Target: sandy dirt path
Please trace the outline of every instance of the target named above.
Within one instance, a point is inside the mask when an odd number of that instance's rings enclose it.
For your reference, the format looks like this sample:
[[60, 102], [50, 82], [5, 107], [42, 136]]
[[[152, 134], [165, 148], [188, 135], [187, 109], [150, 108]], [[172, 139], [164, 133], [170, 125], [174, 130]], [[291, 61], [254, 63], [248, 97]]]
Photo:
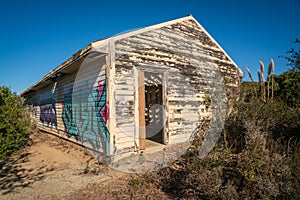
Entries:
[[125, 174], [98, 164], [96, 160], [91, 157], [88, 151], [83, 148], [46, 133], [36, 133], [31, 136], [32, 140], [32, 145], [25, 148], [18, 152], [9, 159], [5, 161], [0, 161], [0, 199], [65, 199], [76, 191], [81, 190], [94, 183], [100, 184], [106, 181], [124, 176]]

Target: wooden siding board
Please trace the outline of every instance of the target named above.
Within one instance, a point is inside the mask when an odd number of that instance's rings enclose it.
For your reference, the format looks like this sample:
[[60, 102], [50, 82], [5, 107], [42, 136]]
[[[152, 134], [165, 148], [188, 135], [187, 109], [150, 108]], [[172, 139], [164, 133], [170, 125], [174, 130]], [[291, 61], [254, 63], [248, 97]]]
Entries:
[[[54, 94], [50, 94], [56, 83], [51, 83], [38, 91], [27, 101], [33, 105], [37, 105], [41, 102], [50, 103], [54, 97], [57, 101], [56, 106], [57, 128], [44, 127], [44, 129], [60, 134], [65, 131], [64, 123], [62, 119], [64, 107], [64, 99], [73, 86], [74, 80], [79, 85], [88, 83], [90, 90], [80, 94], [83, 95], [88, 95], [90, 91], [94, 91], [98, 87], [97, 82], [102, 82], [107, 80], [108, 89], [105, 101], [109, 104], [110, 117], [107, 123], [109, 128], [112, 132], [109, 141], [116, 140], [116, 144], [123, 148], [132, 147], [137, 137], [140, 133], [138, 129], [138, 94], [137, 71], [135, 67], [146, 64], [155, 68], [159, 69], [160, 66], [164, 66], [164, 70], [168, 69], [168, 74], [162, 85], [164, 86], [163, 92], [165, 97], [164, 101], [167, 117], [167, 123], [165, 126], [165, 132], [170, 135], [169, 139], [173, 140], [176, 136], [180, 136], [178, 140], [183, 140], [190, 134], [195, 124], [199, 123], [199, 119], [203, 116], [209, 116], [210, 110], [205, 107], [204, 102], [205, 95], [209, 93], [210, 86], [215, 75], [212, 71], [219, 70], [224, 77], [224, 81], [227, 87], [227, 93], [232, 98], [237, 91], [237, 88], [239, 75], [236, 66], [223, 50], [192, 17], [190, 17], [162, 25], [154, 26], [146, 31], [141, 30], [136, 32], [113, 38], [109, 41], [109, 56], [106, 57], [108, 65], [108, 71], [103, 67], [99, 74], [95, 75], [98, 69], [92, 68], [85, 68], [81, 69], [81, 80], [77, 80], [76, 75], [72, 74], [64, 74], [61, 78], [57, 79], [57, 83]], [[35, 106], [33, 118], [38, 122], [41, 111], [39, 106]], [[91, 119], [90, 123], [97, 123], [98, 117]], [[86, 109], [92, 109], [93, 105], [85, 105]], [[189, 113], [198, 113], [198, 115], [189, 115]], [[80, 115], [84, 118], [89, 116], [88, 115]], [[184, 75], [184, 78], [178, 76], [178, 74]], [[40, 98], [41, 92], [46, 92]], [[91, 79], [96, 81], [90, 83]], [[166, 137], [164, 142], [168, 143]], [[88, 139], [90, 134], [86, 134]]]
[[[98, 104], [105, 105], [106, 103], [106, 98], [98, 100], [95, 93], [99, 86], [98, 83], [104, 83], [106, 79], [106, 71], [104, 66], [102, 70], [99, 65], [93, 65], [88, 68], [82, 69], [71, 74], [64, 74], [55, 81], [42, 89], [38, 90], [28, 101], [35, 104], [34, 108], [36, 109], [33, 118], [37, 123], [40, 129], [66, 138], [72, 140], [73, 134], [66, 133], [67, 130], [65, 126], [66, 125], [63, 119], [64, 106], [66, 106], [65, 97], [71, 90], [69, 89], [73, 88], [73, 97], [72, 102], [69, 102], [70, 105], [74, 106], [73, 111], [79, 110], [79, 106], [84, 106], [84, 113], [73, 115], [77, 118], [80, 117], [80, 119], [73, 119], [76, 121], [88, 120], [88, 122], [84, 125], [77, 127], [77, 129], [80, 133], [79, 138], [82, 141], [77, 140], [78, 144], [83, 144], [87, 146], [92, 146], [94, 150], [101, 152], [105, 152], [107, 151], [99, 139], [104, 136], [99, 135], [98, 128], [104, 130], [106, 129], [105, 124], [99, 125], [99, 120], [102, 120], [102, 117], [96, 115], [92, 116], [86, 111], [95, 111], [95, 103], [84, 103], [88, 100], [88, 96], [93, 95], [89, 97], [98, 101]], [[40, 122], [40, 106], [51, 104], [55, 105], [56, 115], [56, 126], [55, 126]], [[77, 87], [73, 87], [75, 82]]]
[[[173, 117], [168, 117], [168, 129], [172, 135], [187, 134], [193, 130], [186, 125], [192, 124], [190, 127], [194, 127], [193, 124], [197, 123], [203, 115], [207, 115], [208, 110], [203, 106], [204, 102], [204, 96], [209, 93], [209, 87], [215, 75], [212, 71], [217, 70], [219, 66], [222, 66], [223, 73], [234, 76], [236, 72], [236, 68], [233, 63], [229, 60], [223, 52], [210, 38], [204, 31], [191, 21], [167, 26], [122, 39], [116, 42], [116, 71], [119, 76], [123, 76], [124, 81], [116, 80], [117, 85], [120, 83], [128, 85], [132, 84], [127, 74], [132, 74], [130, 72], [134, 66], [138, 66], [142, 63], [146, 63], [150, 65], [163, 65], [176, 70], [174, 71], [169, 71], [167, 83], [170, 86], [166, 89], [168, 109], [167, 113]], [[185, 112], [203, 113], [200, 116], [186, 116], [179, 114], [172, 115], [178, 109]], [[130, 92], [124, 88], [116, 93], [119, 95], [129, 95]], [[226, 78], [225, 83], [233, 87], [237, 87], [237, 85], [231, 83], [230, 78]], [[185, 129], [180, 128], [178, 123], [172, 121], [180, 121], [187, 126]], [[182, 74], [188, 79], [181, 79], [177, 74]]]

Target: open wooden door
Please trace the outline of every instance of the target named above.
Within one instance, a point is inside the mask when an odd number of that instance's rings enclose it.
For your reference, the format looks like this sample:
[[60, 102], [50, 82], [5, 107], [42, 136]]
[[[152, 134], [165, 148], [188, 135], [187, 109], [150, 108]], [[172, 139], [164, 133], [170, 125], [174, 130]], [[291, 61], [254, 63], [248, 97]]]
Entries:
[[138, 102], [139, 120], [139, 149], [141, 150], [145, 150], [146, 146], [146, 132], [145, 113], [145, 96], [144, 77], [144, 72], [139, 70], [138, 71]]

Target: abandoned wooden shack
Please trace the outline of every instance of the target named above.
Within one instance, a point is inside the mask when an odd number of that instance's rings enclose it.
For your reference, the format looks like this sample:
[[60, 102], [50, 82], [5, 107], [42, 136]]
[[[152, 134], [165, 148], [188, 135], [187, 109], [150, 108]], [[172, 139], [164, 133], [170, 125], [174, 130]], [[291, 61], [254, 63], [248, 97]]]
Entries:
[[[201, 122], [201, 118], [211, 118], [210, 100], [214, 87], [223, 85], [226, 97], [218, 101], [226, 101], [228, 106], [237, 96], [239, 83], [242, 72], [234, 62], [220, 46], [197, 21], [192, 15], [185, 17], [132, 31], [90, 43], [26, 90], [21, 95], [26, 99], [26, 103], [30, 108], [31, 117], [37, 124], [39, 129], [67, 139], [91, 149], [96, 152], [100, 161], [109, 162], [111, 158], [131, 152], [148, 149], [148, 141], [165, 146], [185, 142], [189, 140]], [[219, 80], [217, 74], [221, 75]]]

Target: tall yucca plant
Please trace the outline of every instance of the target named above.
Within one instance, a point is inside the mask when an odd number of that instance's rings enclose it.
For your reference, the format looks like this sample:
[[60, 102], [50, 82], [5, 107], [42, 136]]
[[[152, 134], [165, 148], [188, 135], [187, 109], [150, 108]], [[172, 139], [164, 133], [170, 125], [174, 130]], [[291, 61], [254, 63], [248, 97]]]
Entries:
[[260, 96], [262, 101], [265, 102], [264, 93], [263, 91], [264, 87], [263, 88], [264, 82], [264, 77], [262, 72], [260, 71], [258, 71], [258, 80], [260, 84]]
[[[247, 73], [251, 81], [254, 83], [254, 82], [250, 69], [247, 67], [246, 66]], [[252, 85], [252, 89], [254, 94], [255, 94], [255, 97], [257, 97], [257, 92], [254, 85]]]
[[259, 62], [260, 66], [260, 71], [259, 75], [261, 76], [260, 78], [261, 94], [262, 101], [266, 102], [266, 95], [265, 88], [264, 73], [264, 63], [261, 61]]
[[248, 67], [246, 68], [249, 78], [250, 76], [251, 81], [254, 82], [253, 78], [252, 77], [251, 73]]
[[271, 99], [273, 99], [274, 91], [274, 75], [273, 77], [274, 69], [274, 60], [272, 59], [271, 58], [270, 63], [268, 67], [268, 100], [270, 97], [270, 81], [272, 85], [271, 95]]
[[269, 66], [271, 71], [270, 76], [272, 80], [271, 79], [272, 83], [272, 100], [274, 96], [274, 65], [275, 67], [274, 61], [275, 60], [271, 59], [270, 64]]
[[[273, 99], [274, 83], [274, 79], [273, 75], [274, 71], [274, 62], [272, 58], [268, 67], [268, 72], [267, 76], [268, 76], [267, 82], [268, 86], [267, 91], [267, 95], [266, 92], [264, 76], [264, 72], [265, 70], [264, 63], [261, 61], [259, 62], [260, 66], [260, 70], [258, 70], [258, 80], [260, 84], [260, 92], [261, 99], [263, 102], [267, 102], [270, 98], [270, 81], [272, 85], [271, 94], [271, 99]], [[254, 82], [253, 78], [249, 69], [250, 68], [246, 68], [248, 75], [250, 78], [252, 82]]]

